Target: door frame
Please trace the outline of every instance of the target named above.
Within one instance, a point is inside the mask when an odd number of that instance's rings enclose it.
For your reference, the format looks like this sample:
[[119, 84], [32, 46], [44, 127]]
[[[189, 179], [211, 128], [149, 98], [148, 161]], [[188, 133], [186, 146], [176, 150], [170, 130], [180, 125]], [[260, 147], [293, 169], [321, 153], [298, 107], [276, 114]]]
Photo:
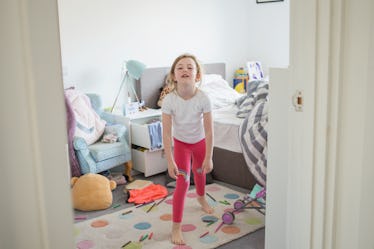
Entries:
[[[266, 249], [279, 248], [295, 249], [322, 248], [332, 248], [335, 230], [334, 215], [336, 186], [337, 148], [339, 101], [340, 86], [339, 82], [341, 53], [342, 19], [344, 21], [343, 0], [309, 0], [307, 1], [290, 1], [290, 64], [288, 68], [283, 70], [271, 70], [270, 79], [274, 88], [280, 83], [287, 88], [286, 98], [288, 99], [285, 112], [288, 117], [285, 130], [281, 132], [276, 125], [273, 130], [269, 130], [270, 134], [285, 132], [289, 135], [283, 146], [287, 148], [286, 165], [282, 165], [287, 175], [283, 175], [283, 179], [279, 177], [268, 186], [267, 213], [265, 244]], [[279, 161], [272, 161], [269, 155], [268, 176], [272, 179], [276, 179], [270, 175], [278, 170], [278, 176], [283, 173], [278, 169]], [[302, 111], [296, 111], [292, 101], [297, 91], [302, 93]], [[276, 136], [269, 135], [269, 146], [274, 143], [270, 139]], [[269, 211], [276, 212], [278, 217], [273, 216]], [[284, 222], [282, 231], [280, 221]], [[278, 149], [285, 150], [278, 145]]]

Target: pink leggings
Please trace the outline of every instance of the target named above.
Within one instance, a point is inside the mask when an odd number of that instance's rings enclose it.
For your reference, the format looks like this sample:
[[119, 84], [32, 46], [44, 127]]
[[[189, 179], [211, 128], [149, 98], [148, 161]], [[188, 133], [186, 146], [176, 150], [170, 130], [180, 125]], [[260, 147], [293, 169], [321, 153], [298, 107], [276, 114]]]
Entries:
[[206, 148], [205, 147], [205, 139], [202, 140], [194, 144], [185, 143], [174, 138], [174, 159], [177, 165], [179, 171], [182, 175], [177, 176], [176, 182], [176, 186], [173, 197], [173, 222], [181, 223], [182, 219], [185, 199], [187, 191], [190, 185], [190, 181], [191, 159], [192, 157], [192, 171], [194, 175], [194, 181], [197, 195], [201, 196], [205, 195], [205, 188], [206, 178], [205, 174], [201, 173], [202, 165], [205, 155]]

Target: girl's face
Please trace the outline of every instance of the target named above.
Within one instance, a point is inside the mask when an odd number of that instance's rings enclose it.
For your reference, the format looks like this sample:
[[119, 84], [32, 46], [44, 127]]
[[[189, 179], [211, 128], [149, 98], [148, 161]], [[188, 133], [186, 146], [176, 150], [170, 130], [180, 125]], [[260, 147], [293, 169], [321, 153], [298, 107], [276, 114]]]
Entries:
[[197, 69], [195, 61], [191, 58], [184, 58], [180, 60], [179, 60], [175, 67], [174, 72], [174, 80], [181, 84], [185, 83], [186, 84], [195, 84], [196, 81], [198, 81], [197, 76]]

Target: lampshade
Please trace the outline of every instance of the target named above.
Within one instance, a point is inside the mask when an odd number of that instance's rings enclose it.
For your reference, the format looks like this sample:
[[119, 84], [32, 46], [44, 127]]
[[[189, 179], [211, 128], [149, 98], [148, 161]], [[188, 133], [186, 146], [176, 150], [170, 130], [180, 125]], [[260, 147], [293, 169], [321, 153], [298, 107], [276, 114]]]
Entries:
[[138, 61], [134, 60], [130, 60], [126, 62], [126, 68], [130, 77], [137, 80], [140, 78], [146, 67], [145, 64], [142, 63]]
[[144, 71], [146, 67], [144, 63], [134, 60], [129, 60], [124, 64], [125, 68], [124, 68], [125, 73], [122, 80], [120, 87], [110, 112], [113, 112], [115, 106], [122, 88], [124, 84], [128, 85], [130, 82], [130, 86], [134, 95], [135, 95], [137, 101], [140, 102], [137, 95], [133, 85], [133, 81], [139, 79]]

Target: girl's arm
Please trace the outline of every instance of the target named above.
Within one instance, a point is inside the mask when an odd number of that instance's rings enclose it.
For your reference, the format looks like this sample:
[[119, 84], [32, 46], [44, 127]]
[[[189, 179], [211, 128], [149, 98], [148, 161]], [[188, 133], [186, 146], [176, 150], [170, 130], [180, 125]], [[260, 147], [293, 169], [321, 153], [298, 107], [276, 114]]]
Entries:
[[163, 144], [166, 157], [168, 165], [168, 172], [171, 178], [176, 179], [176, 175], [178, 174], [178, 169], [174, 160], [172, 153], [172, 119], [171, 115], [163, 113], [162, 114], [162, 124], [163, 134], [162, 132], [163, 138]]
[[213, 156], [213, 128], [212, 113], [208, 112], [203, 114], [203, 119], [205, 135], [206, 145], [206, 152], [204, 161], [202, 166], [205, 173], [208, 173], [212, 171], [213, 167], [212, 154]]

